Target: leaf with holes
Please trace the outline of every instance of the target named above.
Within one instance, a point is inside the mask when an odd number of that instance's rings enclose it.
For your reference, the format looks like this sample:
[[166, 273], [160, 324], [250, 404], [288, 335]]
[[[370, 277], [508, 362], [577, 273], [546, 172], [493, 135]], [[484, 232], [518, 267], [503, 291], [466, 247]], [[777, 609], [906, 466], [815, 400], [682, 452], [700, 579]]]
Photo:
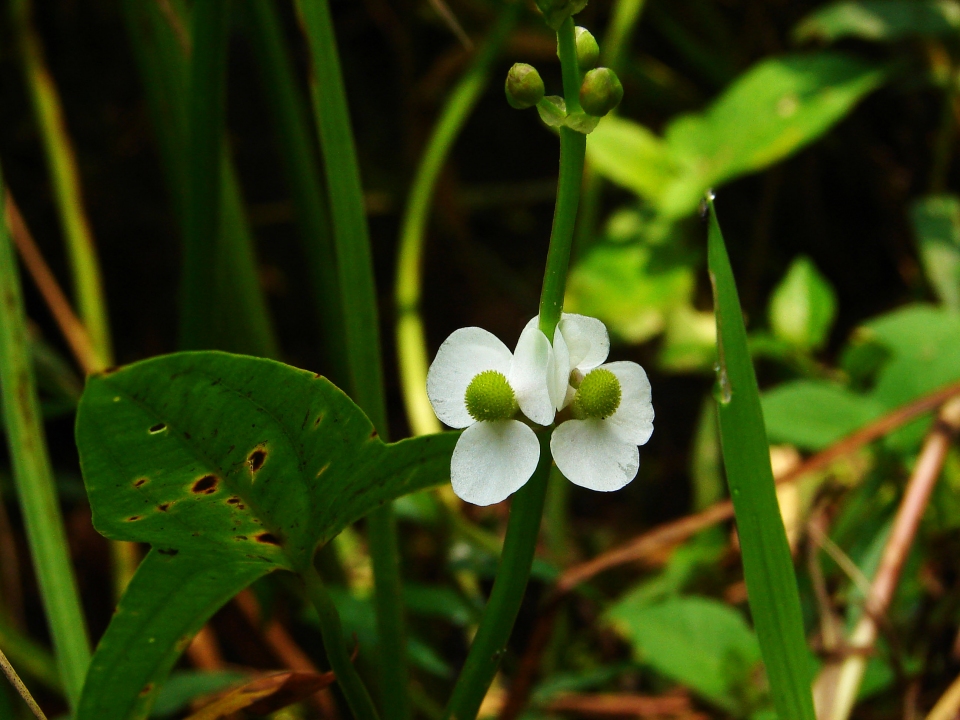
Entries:
[[217, 352], [196, 352], [158, 357], [91, 377], [79, 405], [76, 433], [83, 473], [97, 529], [108, 538], [148, 543], [154, 546], [134, 578], [94, 656], [76, 720], [116, 720], [145, 716], [156, 688], [193, 635], [216, 610], [252, 581], [275, 569], [302, 570], [310, 565], [316, 548], [385, 501], [447, 480], [455, 432], [384, 444], [363, 412], [326, 378], [272, 361]]

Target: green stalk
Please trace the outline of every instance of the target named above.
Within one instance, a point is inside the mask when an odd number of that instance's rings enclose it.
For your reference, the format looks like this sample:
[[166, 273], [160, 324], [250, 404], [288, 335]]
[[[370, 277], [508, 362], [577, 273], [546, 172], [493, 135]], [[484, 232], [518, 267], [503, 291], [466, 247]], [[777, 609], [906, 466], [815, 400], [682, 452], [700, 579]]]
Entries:
[[[540, 433], [541, 448], [539, 465], [530, 481], [513, 496], [505, 541], [491, 594], [463, 669], [457, 681], [443, 717], [448, 720], [473, 720], [495, 675], [516, 619], [528, 581], [540, 528], [552, 462], [549, 445], [550, 431]], [[561, 150], [557, 200], [541, 298], [539, 327], [551, 340], [561, 315], [566, 278], [579, 198], [585, 147], [585, 136], [567, 128], [560, 128]], [[573, 20], [569, 17], [557, 32], [565, 99], [568, 112], [579, 112], [579, 90], [581, 79], [576, 59], [575, 33]]]
[[454, 143], [487, 85], [492, 66], [505, 42], [515, 26], [522, 6], [521, 2], [508, 1], [503, 6], [496, 22], [470, 66], [449, 95], [426, 146], [415, 175], [405, 209], [400, 233], [398, 263], [395, 284], [395, 299], [397, 311], [396, 336], [400, 380], [408, 419], [413, 434], [418, 435], [440, 432], [441, 428], [425, 393], [428, 364], [425, 335], [420, 309], [422, 278], [421, 267], [426, 228], [436, 182]]
[[247, 30], [256, 55], [268, 108], [272, 115], [282, 163], [291, 191], [297, 225], [307, 259], [325, 348], [325, 355], [332, 368], [328, 375], [336, 382], [343, 383], [349, 374], [344, 349], [344, 331], [334, 246], [325, 188], [320, 174], [316, 147], [310, 136], [305, 102], [296, 84], [293, 64], [284, 39], [279, 16], [273, 0], [265, 0], [244, 4], [248, 14]]
[[324, 646], [328, 659], [355, 719], [360, 720], [378, 720], [379, 716], [367, 690], [354, 667], [336, 608], [316, 570], [312, 566], [301, 574], [307, 593], [317, 612], [319, 620]]
[[211, 287], [215, 287], [220, 221], [221, 156], [225, 118], [225, 82], [228, 29], [228, 0], [206, 0], [195, 5], [191, 20], [192, 51], [187, 104], [187, 161], [181, 300], [180, 344], [183, 349], [200, 349], [209, 347], [215, 325], [215, 304], [211, 302]]
[[[315, 119], [323, 155], [333, 223], [344, 319], [351, 396], [366, 413], [384, 439], [388, 436], [380, 346], [377, 299], [361, 181], [332, 20], [326, 0], [306, 1], [298, 0], [297, 5], [310, 48], [312, 63], [311, 85]], [[367, 516], [370, 551], [375, 580], [375, 604], [378, 625], [383, 715], [388, 720], [407, 720], [410, 716], [405, 628], [397, 542], [392, 505], [387, 503]]]
[[799, 597], [791, 556], [776, 495], [758, 389], [736, 286], [713, 204], [709, 198], [708, 266], [713, 287], [718, 339], [718, 413], [722, 453], [736, 518], [751, 613], [758, 638], [777, 715], [792, 720], [814, 720], [810, 670]]
[[512, 498], [506, 535], [493, 587], [465, 663], [457, 680], [444, 714], [444, 720], [474, 720], [497, 671], [518, 614], [528, 582], [536, 547], [552, 461], [549, 446], [549, 430], [540, 433], [541, 452], [539, 465], [533, 476]]
[[[543, 283], [539, 313], [539, 327], [551, 342], [561, 315], [574, 230], [579, 202], [586, 144], [586, 136], [569, 128], [560, 127], [560, 165], [556, 205]], [[581, 77], [576, 58], [575, 27], [572, 18], [568, 18], [557, 32], [565, 101], [568, 114], [580, 111], [579, 96]]]
[[74, 288], [79, 312], [104, 368], [113, 363], [107, 308], [93, 234], [83, 204], [79, 172], [56, 86], [46, 66], [40, 41], [30, 21], [31, 0], [13, 0], [10, 5], [13, 22], [17, 32], [26, 81], [33, 109], [40, 126], [41, 139], [53, 185], [58, 211], [66, 238]]
[[[33, 375], [17, 262], [5, 220], [0, 219], [0, 385], [2, 389], [3, 413], [15, 481], [42, 600], [49, 624], [58, 666], [69, 705], [75, 709], [90, 659], [90, 652], [85, 621], [69, 556], [66, 536], [47, 450]], [[3, 193], [0, 178], [0, 198]]]

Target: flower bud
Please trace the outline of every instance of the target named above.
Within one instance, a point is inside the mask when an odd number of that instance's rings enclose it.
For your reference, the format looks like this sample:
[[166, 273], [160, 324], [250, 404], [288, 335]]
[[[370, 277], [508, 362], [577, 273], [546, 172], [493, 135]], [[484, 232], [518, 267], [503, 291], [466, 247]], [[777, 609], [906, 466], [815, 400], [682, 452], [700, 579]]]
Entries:
[[598, 117], [605, 116], [619, 104], [623, 96], [623, 88], [615, 72], [609, 68], [601, 67], [589, 71], [585, 74], [580, 91], [580, 102], [583, 109], [591, 115]]
[[543, 15], [546, 22], [554, 31], [558, 30], [565, 20], [569, 17], [581, 11], [587, 5], [587, 0], [536, 0], [537, 5]]
[[597, 41], [590, 31], [583, 27], [578, 26], [575, 31], [576, 33], [576, 51], [579, 68], [583, 71], [587, 71], [596, 67], [599, 57], [600, 50]]
[[507, 76], [505, 84], [505, 92], [508, 103], [515, 109], [525, 109], [536, 105], [544, 96], [545, 91], [544, 84], [537, 70], [532, 65], [521, 63], [516, 63], [511, 68]]

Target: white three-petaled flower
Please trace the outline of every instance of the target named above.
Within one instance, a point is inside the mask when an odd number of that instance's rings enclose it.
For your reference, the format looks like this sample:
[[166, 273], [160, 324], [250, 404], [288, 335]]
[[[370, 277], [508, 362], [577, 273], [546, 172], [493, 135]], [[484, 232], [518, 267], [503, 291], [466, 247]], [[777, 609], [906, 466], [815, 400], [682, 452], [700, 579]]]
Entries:
[[552, 351], [544, 335], [538, 332], [522, 333], [515, 355], [495, 336], [483, 329], [469, 327], [457, 330], [444, 341], [428, 371], [427, 393], [438, 419], [453, 428], [466, 428], [455, 448], [451, 463], [451, 479], [454, 492], [465, 501], [479, 505], [490, 505], [501, 501], [524, 485], [536, 469], [540, 455], [539, 441], [530, 426], [512, 418], [512, 411], [493, 412], [494, 419], [482, 419], [484, 414], [468, 407], [467, 390], [479, 379], [487, 378], [509, 389], [511, 398], [527, 417], [540, 424], [549, 425], [555, 415], [545, 383], [540, 381], [552, 359]]

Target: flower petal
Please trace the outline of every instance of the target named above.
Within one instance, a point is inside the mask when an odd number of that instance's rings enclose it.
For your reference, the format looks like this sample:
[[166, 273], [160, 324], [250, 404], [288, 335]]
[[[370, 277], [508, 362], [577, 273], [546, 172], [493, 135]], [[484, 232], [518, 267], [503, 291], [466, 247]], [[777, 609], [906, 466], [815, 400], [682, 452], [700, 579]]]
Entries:
[[559, 326], [569, 349], [571, 369], [575, 368], [585, 371], [592, 369], [602, 364], [608, 356], [610, 344], [608, 332], [603, 322], [595, 318], [577, 314], [571, 314], [563, 313]]
[[637, 446], [621, 439], [617, 433], [613, 432], [608, 420], [568, 420], [554, 430], [551, 439], [551, 451], [557, 466], [567, 479], [579, 486], [598, 491], [614, 491], [623, 487], [634, 479], [639, 467], [639, 452]]
[[621, 403], [616, 412], [606, 420], [621, 439], [636, 445], [646, 444], [653, 432], [654, 410], [652, 404], [651, 385], [643, 368], [636, 363], [622, 361], [602, 365], [617, 377], [621, 385]]
[[485, 506], [500, 502], [516, 491], [528, 481], [537, 467], [540, 454], [540, 445], [535, 433], [530, 427], [516, 420], [480, 421], [466, 429], [458, 440], [451, 461], [451, 480], [454, 493], [465, 501], [476, 505]]
[[521, 333], [513, 358], [512, 368], [508, 377], [521, 410], [531, 420], [541, 425], [548, 425], [553, 422], [556, 410], [552, 399], [549, 378], [553, 377], [554, 359], [554, 351], [546, 337], [535, 324], [528, 324]]
[[467, 410], [465, 400], [466, 389], [475, 376], [487, 370], [497, 370], [509, 378], [512, 356], [508, 348], [495, 336], [487, 331], [476, 327], [456, 329], [441, 345], [427, 375], [427, 394], [436, 415], [443, 423], [455, 428], [463, 428], [476, 422]]
[[555, 332], [553, 345], [554, 361], [550, 369], [550, 375], [548, 379], [551, 401], [554, 407], [559, 410], [565, 407], [570, 375], [573, 366], [570, 361], [569, 351], [562, 333], [558, 325]]

